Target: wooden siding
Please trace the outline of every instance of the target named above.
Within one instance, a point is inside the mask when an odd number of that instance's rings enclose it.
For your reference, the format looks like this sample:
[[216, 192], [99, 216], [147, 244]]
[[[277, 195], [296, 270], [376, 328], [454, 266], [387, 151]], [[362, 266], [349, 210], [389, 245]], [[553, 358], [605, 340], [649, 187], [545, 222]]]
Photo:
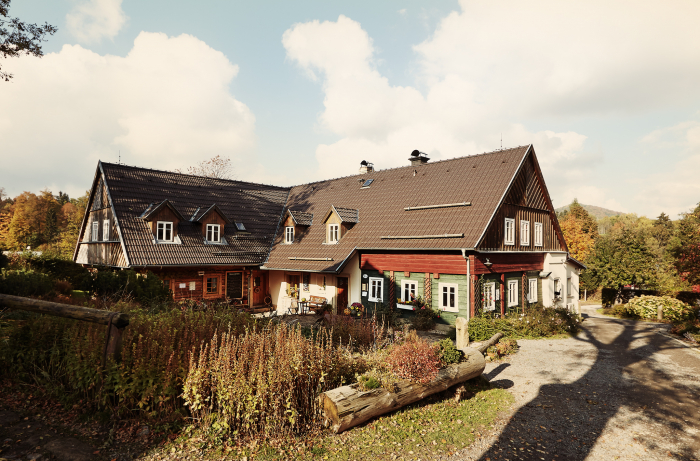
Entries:
[[547, 201], [544, 190], [537, 174], [533, 161], [532, 156], [528, 156], [505, 198], [504, 203], [542, 210], [549, 211]]
[[443, 274], [466, 274], [466, 261], [461, 255], [449, 254], [418, 254], [398, 253], [396, 254], [362, 254], [360, 260], [360, 268], [363, 270], [375, 270], [386, 271], [386, 270], [415, 272]]
[[[486, 274], [497, 274], [520, 271], [540, 271], [543, 269], [544, 257], [544, 253], [505, 253], [501, 254], [480, 254], [475, 256], [470, 272], [475, 275]], [[483, 264], [488, 258], [492, 265], [489, 269]]]
[[[226, 288], [226, 276], [227, 272], [243, 272], [243, 293], [246, 305], [250, 298], [249, 287], [249, 283], [251, 275], [251, 271], [242, 267], [235, 266], [214, 268], [208, 267], [177, 268], [158, 270], [152, 271], [162, 280], [168, 280], [170, 288], [173, 293], [173, 298], [177, 301], [189, 299], [200, 300], [204, 299], [225, 298]], [[214, 295], [204, 293], [205, 289], [206, 277], [219, 276], [219, 285], [218, 294]], [[195, 282], [195, 289], [190, 291], [190, 283]], [[267, 286], [263, 286], [263, 290], [269, 290]], [[180, 284], [185, 284], [184, 288], [180, 288]], [[204, 275], [199, 275], [199, 272], [204, 272]]]
[[[496, 214], [483, 239], [478, 249], [483, 250], [512, 251], [563, 251], [556, 230], [549, 212], [510, 204], [503, 204]], [[505, 218], [515, 219], [514, 240], [514, 245], [504, 245], [504, 238]], [[520, 245], [520, 220], [530, 221], [530, 245]], [[542, 246], [535, 246], [535, 222], [542, 222], [543, 228]]]
[[207, 228], [207, 224], [220, 224], [220, 236], [224, 237], [225, 225], [226, 223], [222, 216], [215, 210], [207, 215], [201, 222], [201, 231], [203, 236], [206, 237]]
[[179, 219], [176, 215], [168, 206], [165, 206], [160, 210], [155, 215], [150, 217], [150, 222], [149, 224], [152, 232], [155, 238], [157, 235], [157, 221], [172, 222], [173, 224], [173, 239], [177, 236], [178, 230]]

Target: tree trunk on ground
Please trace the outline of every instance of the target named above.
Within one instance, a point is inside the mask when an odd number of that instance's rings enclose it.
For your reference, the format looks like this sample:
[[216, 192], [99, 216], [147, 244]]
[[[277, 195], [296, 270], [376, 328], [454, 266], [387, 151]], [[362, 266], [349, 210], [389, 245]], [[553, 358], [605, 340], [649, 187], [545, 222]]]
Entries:
[[482, 344], [476, 349], [483, 354], [484, 354], [486, 350], [490, 347], [494, 345], [504, 336], [503, 333], [498, 332], [494, 335], [487, 341]]
[[438, 376], [429, 383], [421, 384], [405, 380], [400, 380], [393, 392], [380, 388], [365, 392], [359, 391], [356, 384], [349, 386], [344, 386], [325, 392], [319, 396], [326, 420], [330, 423], [334, 432], [339, 433], [367, 421], [372, 418], [395, 410], [420, 400], [428, 396], [447, 389], [457, 384], [481, 375], [485, 367], [485, 361], [481, 352], [472, 348], [465, 348], [465, 356], [462, 362], [451, 365], [439, 371]]

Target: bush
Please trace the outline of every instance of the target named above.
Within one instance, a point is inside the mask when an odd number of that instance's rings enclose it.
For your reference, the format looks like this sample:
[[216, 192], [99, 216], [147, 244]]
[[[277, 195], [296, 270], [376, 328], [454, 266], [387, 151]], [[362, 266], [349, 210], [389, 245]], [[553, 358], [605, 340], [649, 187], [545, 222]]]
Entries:
[[436, 377], [439, 370], [440, 360], [438, 356], [437, 348], [429, 344], [425, 340], [409, 336], [404, 344], [395, 345], [387, 358], [387, 367], [398, 377], [420, 383], [427, 383]]
[[438, 356], [442, 365], [445, 366], [453, 363], [457, 363], [461, 360], [462, 356], [462, 352], [456, 348], [454, 343], [451, 339], [447, 338], [442, 340], [438, 344]]
[[345, 345], [354, 350], [364, 350], [374, 347], [384, 339], [386, 331], [383, 325], [378, 322], [376, 318], [368, 319], [353, 319], [352, 317], [339, 315], [330, 315], [325, 317], [325, 325], [332, 333], [334, 343], [340, 345]]
[[685, 320], [692, 319], [695, 315], [695, 309], [679, 300], [666, 296], [661, 297], [655, 296], [643, 296], [632, 299], [629, 303], [624, 306], [627, 312], [640, 318], [651, 319], [657, 319], [657, 309], [661, 306], [663, 313], [663, 317], [673, 322], [677, 322]]
[[46, 274], [57, 280], [64, 280], [70, 282], [75, 289], [82, 290], [89, 290], [92, 277], [88, 269], [72, 261], [53, 256], [47, 253], [38, 255], [28, 252], [18, 255], [19, 257], [14, 263], [15, 266], [28, 269]]
[[300, 329], [281, 324], [264, 330], [253, 329], [240, 336], [230, 332], [216, 335], [192, 356], [183, 392], [184, 398], [193, 415], [218, 435], [231, 434], [246, 437], [253, 436], [276, 437], [301, 433], [321, 426], [318, 396], [321, 392], [334, 388], [355, 375], [354, 361], [340, 349], [333, 346], [329, 335], [323, 331], [313, 341], [303, 337]]
[[104, 297], [112, 297], [121, 298], [124, 296], [130, 296], [138, 302], [144, 305], [158, 304], [171, 299], [171, 295], [169, 289], [165, 287], [162, 282], [156, 275], [149, 271], [144, 275], [139, 274], [132, 270], [114, 271], [103, 269], [97, 271], [90, 283], [89, 291], [95, 296]]
[[49, 296], [55, 294], [54, 280], [49, 275], [31, 270], [2, 270], [0, 273], [0, 293], [24, 297], [33, 296]]
[[469, 335], [471, 341], [483, 341], [488, 339], [498, 332], [503, 333], [505, 337], [514, 338], [537, 338], [548, 337], [560, 334], [574, 334], [578, 332], [579, 326], [578, 316], [573, 312], [563, 308], [556, 308], [528, 307], [523, 314], [519, 313], [507, 314], [505, 318], [473, 317], [469, 322]]

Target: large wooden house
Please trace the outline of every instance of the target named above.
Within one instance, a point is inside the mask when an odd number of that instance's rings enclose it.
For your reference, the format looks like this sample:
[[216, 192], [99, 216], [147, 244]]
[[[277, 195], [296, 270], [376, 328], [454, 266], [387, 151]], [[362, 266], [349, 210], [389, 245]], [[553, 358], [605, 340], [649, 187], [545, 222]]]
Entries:
[[578, 308], [578, 277], [583, 265], [570, 258], [532, 145], [488, 153], [435, 162], [414, 150], [408, 166], [378, 171], [364, 161], [359, 174], [287, 188], [207, 178], [101, 163], [96, 174], [87, 215], [76, 251], [76, 261], [88, 265], [106, 265], [154, 271], [169, 284], [176, 299], [225, 297], [250, 306], [262, 303], [266, 295], [279, 310], [286, 310], [295, 300], [315, 296], [326, 298], [337, 312], [357, 301], [368, 307], [384, 304], [409, 311], [408, 301], [417, 295], [442, 312], [442, 320], [452, 324], [457, 316], [471, 317], [478, 310], [505, 313], [532, 304]]

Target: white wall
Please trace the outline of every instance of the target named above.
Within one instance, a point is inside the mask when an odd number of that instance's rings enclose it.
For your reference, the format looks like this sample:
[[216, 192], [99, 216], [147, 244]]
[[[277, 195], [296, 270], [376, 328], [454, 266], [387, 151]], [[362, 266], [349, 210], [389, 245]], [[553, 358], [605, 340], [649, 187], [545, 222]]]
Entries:
[[348, 261], [343, 274], [349, 276], [349, 305], [356, 302], [361, 302], [361, 285], [362, 281], [361, 270], [359, 264], [359, 255], [357, 254]]
[[[562, 252], [547, 253], [544, 260], [543, 273], [552, 272], [547, 279], [543, 279], [542, 284], [543, 304], [547, 307], [553, 306], [554, 290], [554, 279], [559, 278], [562, 288], [561, 299], [556, 302], [556, 306], [563, 307], [569, 306], [571, 309], [578, 313], [579, 303], [579, 271], [577, 267], [571, 264], [567, 263], [567, 254]], [[568, 278], [571, 278], [571, 283], [569, 287]]]

